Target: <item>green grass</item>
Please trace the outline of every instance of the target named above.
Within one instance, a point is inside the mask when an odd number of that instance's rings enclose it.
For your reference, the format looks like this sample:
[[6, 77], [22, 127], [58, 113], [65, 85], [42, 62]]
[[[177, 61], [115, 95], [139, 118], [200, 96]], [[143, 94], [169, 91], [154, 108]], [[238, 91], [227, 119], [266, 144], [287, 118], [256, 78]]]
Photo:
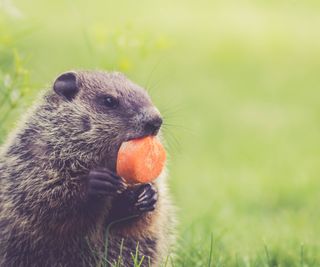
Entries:
[[[0, 119], [5, 116], [1, 124], [1, 141], [12, 127], [25, 105], [29, 105], [39, 89], [47, 86], [57, 74], [69, 69], [116, 69], [124, 72], [133, 80], [146, 87], [164, 115], [167, 125], [164, 129], [169, 153], [170, 184], [175, 202], [179, 209], [178, 216], [179, 221], [177, 255], [173, 261], [175, 266], [320, 266], [320, 212], [318, 206], [320, 202], [319, 158], [320, 144], [320, 75], [320, 1], [275, 1], [221, 1], [123, 1], [62, 1], [16, 0], [13, 7], [2, 8], [0, 15], [0, 100], [15, 90], [25, 92], [12, 103], [10, 99], [1, 105]], [[13, 83], [4, 83], [9, 74]]]

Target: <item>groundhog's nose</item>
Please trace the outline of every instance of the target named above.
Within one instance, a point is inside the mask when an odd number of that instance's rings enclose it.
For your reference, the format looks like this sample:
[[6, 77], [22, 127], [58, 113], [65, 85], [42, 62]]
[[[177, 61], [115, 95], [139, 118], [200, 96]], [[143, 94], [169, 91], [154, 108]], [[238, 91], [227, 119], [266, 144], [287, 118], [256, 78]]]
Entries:
[[145, 131], [147, 135], [157, 135], [157, 133], [158, 133], [163, 121], [161, 117], [157, 115], [146, 122], [145, 127]]

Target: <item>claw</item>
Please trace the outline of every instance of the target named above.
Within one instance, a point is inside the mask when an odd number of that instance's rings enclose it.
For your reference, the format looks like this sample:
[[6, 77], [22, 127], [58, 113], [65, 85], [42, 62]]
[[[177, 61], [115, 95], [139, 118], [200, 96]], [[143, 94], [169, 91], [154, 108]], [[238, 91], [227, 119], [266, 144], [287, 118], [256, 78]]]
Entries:
[[141, 202], [142, 201], [148, 197], [145, 193], [146, 193], [145, 189], [138, 197], [138, 198], [137, 202]]

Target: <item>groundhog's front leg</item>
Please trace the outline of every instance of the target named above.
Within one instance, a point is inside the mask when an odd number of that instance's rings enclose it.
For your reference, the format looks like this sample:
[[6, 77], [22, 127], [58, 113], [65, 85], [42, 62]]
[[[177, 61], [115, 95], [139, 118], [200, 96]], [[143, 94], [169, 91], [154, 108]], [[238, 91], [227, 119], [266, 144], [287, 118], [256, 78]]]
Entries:
[[109, 222], [134, 216], [138, 216], [146, 212], [154, 211], [157, 200], [157, 191], [151, 183], [125, 187], [123, 179], [111, 171], [103, 168], [90, 171], [88, 178], [88, 194], [90, 198], [94, 199], [105, 196], [113, 197], [111, 208], [108, 218]]
[[115, 197], [113, 201], [112, 208], [110, 212], [109, 218], [109, 222], [137, 216], [141, 215], [146, 212], [150, 212], [154, 210], [156, 205], [158, 195], [156, 188], [152, 184], [148, 183], [149, 184], [144, 184], [133, 186], [128, 188], [123, 192]]
[[103, 168], [99, 169], [98, 169], [90, 171], [88, 175], [88, 194], [90, 198], [94, 198], [104, 196], [109, 196], [113, 197], [120, 193], [124, 191], [126, 187], [125, 187], [124, 183], [121, 178], [111, 171], [107, 169]]

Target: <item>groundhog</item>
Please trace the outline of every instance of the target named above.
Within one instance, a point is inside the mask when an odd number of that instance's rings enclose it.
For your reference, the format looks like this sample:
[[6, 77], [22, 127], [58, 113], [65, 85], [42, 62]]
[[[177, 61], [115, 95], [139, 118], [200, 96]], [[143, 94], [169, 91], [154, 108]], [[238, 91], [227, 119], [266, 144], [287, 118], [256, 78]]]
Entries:
[[141, 137], [158, 134], [162, 123], [162, 118], [146, 91], [128, 79], [122, 73], [95, 71], [70, 71], [59, 76], [54, 82], [51, 89], [43, 94], [26, 118], [4, 144], [0, 154], [0, 267], [91, 266], [134, 266], [134, 262], [146, 266], [159, 266], [164, 259], [170, 255], [174, 226], [174, 210], [167, 191], [164, 172], [154, 183], [129, 185], [115, 173], [118, 150], [122, 142]]

